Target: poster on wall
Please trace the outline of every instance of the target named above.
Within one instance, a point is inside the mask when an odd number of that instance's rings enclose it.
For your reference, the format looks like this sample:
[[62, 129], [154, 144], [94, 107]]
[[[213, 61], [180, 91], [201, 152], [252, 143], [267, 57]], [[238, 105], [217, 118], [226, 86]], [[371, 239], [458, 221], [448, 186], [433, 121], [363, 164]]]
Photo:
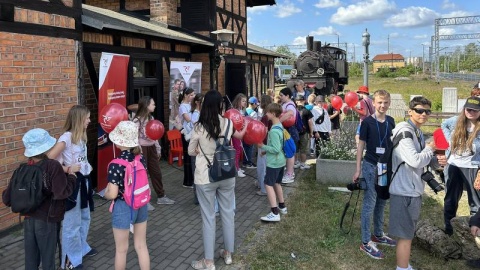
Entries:
[[201, 84], [202, 62], [182, 62], [172, 61], [170, 65], [170, 93], [169, 98], [170, 100], [169, 104], [170, 112], [169, 125], [169, 129], [173, 129], [173, 123], [178, 115], [179, 103], [178, 97], [183, 89], [188, 87], [194, 89], [195, 93], [201, 93]]
[[[98, 104], [98, 110], [99, 114], [98, 119], [99, 123], [109, 120], [101, 116], [100, 113], [104, 107], [112, 103], [117, 103], [125, 107], [126, 105], [127, 83], [129, 56], [109, 53], [102, 53], [100, 60], [99, 79]], [[119, 154], [119, 150], [115, 148], [108, 138], [108, 133], [102, 129], [101, 125], [98, 125], [98, 141], [97, 164], [97, 191], [103, 196], [107, 183], [107, 165], [113, 158]]]

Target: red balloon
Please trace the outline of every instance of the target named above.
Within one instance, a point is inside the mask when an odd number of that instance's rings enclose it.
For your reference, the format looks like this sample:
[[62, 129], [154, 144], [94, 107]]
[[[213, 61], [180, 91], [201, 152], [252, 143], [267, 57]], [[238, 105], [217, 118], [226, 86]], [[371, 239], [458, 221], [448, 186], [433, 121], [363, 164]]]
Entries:
[[230, 119], [233, 123], [235, 130], [242, 130], [244, 122], [244, 119], [238, 110], [234, 109], [229, 109], [224, 113], [224, 117]]
[[165, 129], [163, 124], [158, 120], [151, 120], [147, 123], [145, 131], [147, 136], [147, 137], [153, 140], [157, 140], [161, 138], [164, 134]]
[[355, 107], [358, 102], [359, 101], [358, 96], [356, 93], [352, 92], [348, 92], [345, 96], [345, 100], [346, 104], [350, 107]]
[[102, 128], [106, 133], [110, 133], [117, 126], [119, 122], [123, 121], [128, 120], [128, 113], [125, 107], [117, 103], [111, 103], [102, 108], [101, 112], [100, 110], [100, 114], [98, 118], [99, 123]]
[[343, 100], [338, 96], [334, 96], [331, 100], [332, 107], [333, 107], [338, 110], [341, 109], [341, 108], [343, 104]]
[[248, 116], [243, 116], [244, 120], [244, 124], [242, 128], [245, 126], [249, 126], [248, 125], [252, 120], [254, 120], [252, 117]]
[[251, 145], [261, 143], [265, 138], [267, 134], [267, 127], [261, 122], [253, 119], [248, 122], [246, 133], [243, 139], [243, 141], [247, 144]]
[[[294, 115], [289, 118], [283, 121], [282, 124], [284, 128], [288, 128], [294, 125], [295, 123], [295, 115]], [[282, 118], [285, 114], [287, 112], [282, 112], [282, 115], [281, 113], [280, 118]]]

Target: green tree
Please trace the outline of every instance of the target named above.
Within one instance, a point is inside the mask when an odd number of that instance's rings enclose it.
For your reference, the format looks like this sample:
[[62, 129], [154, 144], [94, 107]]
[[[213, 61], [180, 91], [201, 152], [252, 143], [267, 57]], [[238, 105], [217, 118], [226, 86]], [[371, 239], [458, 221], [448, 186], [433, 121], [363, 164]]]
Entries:
[[294, 65], [295, 62], [297, 58], [297, 56], [295, 53], [291, 52], [289, 47], [287, 46], [289, 45], [282, 45], [278, 47], [277, 46], [276, 52], [284, 55], [288, 57], [286, 58], [277, 58], [276, 57], [275, 64], [280, 65], [280, 64], [285, 65]]

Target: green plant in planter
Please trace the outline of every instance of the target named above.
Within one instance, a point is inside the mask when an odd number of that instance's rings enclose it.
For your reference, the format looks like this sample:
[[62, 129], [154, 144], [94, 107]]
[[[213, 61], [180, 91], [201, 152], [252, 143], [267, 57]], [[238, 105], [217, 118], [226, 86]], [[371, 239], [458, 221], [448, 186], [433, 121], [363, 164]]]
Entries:
[[356, 160], [356, 154], [355, 129], [346, 129], [341, 127], [339, 135], [335, 135], [331, 137], [331, 140], [321, 147], [320, 152], [320, 156], [322, 159], [343, 160]]

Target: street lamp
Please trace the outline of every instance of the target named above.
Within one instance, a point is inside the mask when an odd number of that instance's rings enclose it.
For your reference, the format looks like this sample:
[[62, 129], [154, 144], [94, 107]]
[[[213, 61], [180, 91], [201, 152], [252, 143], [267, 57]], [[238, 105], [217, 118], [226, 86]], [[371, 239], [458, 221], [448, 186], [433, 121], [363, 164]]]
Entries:
[[362, 35], [362, 44], [364, 47], [364, 81], [363, 85], [368, 87], [368, 68], [369, 54], [369, 50], [368, 48], [370, 44], [370, 35], [367, 31], [367, 29], [365, 29], [365, 31]]
[[[229, 43], [232, 41], [233, 35], [236, 32], [226, 29], [219, 29], [221, 30], [212, 31], [211, 34], [213, 34], [217, 35], [218, 43], [216, 43], [214, 49], [215, 49], [215, 53], [213, 59], [211, 59], [212, 66], [214, 67], [214, 72], [212, 73], [213, 77], [212, 79], [213, 83], [213, 88], [217, 90], [217, 85], [218, 69], [222, 60], [224, 59], [225, 52], [228, 48]], [[222, 53], [220, 53], [219, 48], [220, 48], [224, 49]]]

